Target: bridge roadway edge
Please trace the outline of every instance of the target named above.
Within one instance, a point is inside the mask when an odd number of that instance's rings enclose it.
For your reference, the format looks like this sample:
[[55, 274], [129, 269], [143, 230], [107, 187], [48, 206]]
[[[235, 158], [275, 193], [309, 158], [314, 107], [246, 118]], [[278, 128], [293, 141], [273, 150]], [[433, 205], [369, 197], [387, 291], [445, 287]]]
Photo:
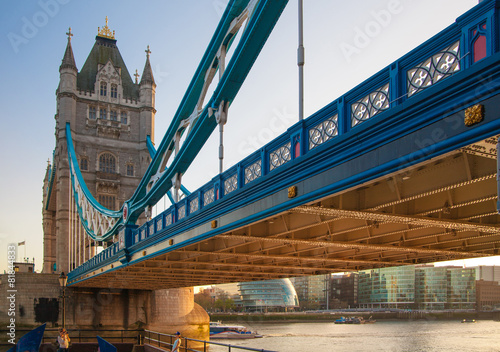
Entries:
[[[299, 205], [319, 199], [327, 193], [335, 193], [402, 169], [469, 144], [500, 133], [500, 120], [495, 108], [500, 101], [498, 94], [500, 90], [499, 53], [485, 59], [464, 71], [460, 72], [391, 109], [353, 128], [358, 134], [348, 133], [339, 136], [280, 167], [277, 171], [265, 175], [214, 203], [172, 225], [155, 235], [128, 248], [132, 261], [102, 272], [108, 273], [199, 241], [227, 232], [285, 211]], [[463, 109], [478, 103], [485, 105], [486, 116], [484, 121], [472, 127], [466, 127], [463, 123]], [[442, 138], [435, 131], [447, 131], [449, 126], [457, 126], [454, 130], [454, 136], [430, 145], [426, 148], [415, 148], [415, 141], [424, 141]], [[183, 241], [144, 256], [139, 255], [144, 249], [159, 245], [174, 237], [180, 240], [184, 233]], [[331, 181], [335, 175], [343, 174], [342, 170], [349, 170], [354, 164], [358, 172], [343, 180]], [[323, 179], [323, 187], [312, 188], [306, 184], [306, 178]], [[299, 185], [297, 198], [287, 199], [287, 186]], [[98, 263], [91, 271], [104, 268], [117, 260], [115, 256]], [[229, 222], [239, 212], [247, 212], [254, 207], [253, 213], [237, 221]], [[317, 115], [332, 113], [333, 102], [309, 118], [314, 119]], [[210, 228], [211, 220], [218, 220], [219, 226], [215, 229]], [[392, 160], [380, 161], [382, 155], [393, 155]], [[88, 280], [80, 274], [73, 284]], [[289, 131], [298, 127], [299, 123], [291, 127]], [[374, 160], [379, 160], [377, 165], [373, 165]], [[272, 189], [279, 190], [270, 195]], [[359, 168], [365, 164], [365, 171]], [[187, 235], [194, 232], [192, 238]], [[411, 145], [415, 150], [408, 150]]]

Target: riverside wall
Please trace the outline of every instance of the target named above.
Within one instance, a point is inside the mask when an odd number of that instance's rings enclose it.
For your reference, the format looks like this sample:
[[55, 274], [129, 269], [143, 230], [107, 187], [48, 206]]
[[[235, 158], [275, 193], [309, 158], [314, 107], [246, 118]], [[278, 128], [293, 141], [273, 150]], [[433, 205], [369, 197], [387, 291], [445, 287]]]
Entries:
[[[104, 288], [79, 288], [67, 287], [65, 291], [65, 326], [69, 329], [103, 329], [124, 330], [147, 329], [172, 334], [180, 330], [184, 336], [199, 339], [209, 339], [209, 316], [194, 300], [193, 288], [185, 288], [153, 291]], [[24, 328], [34, 328], [46, 322], [48, 328], [55, 328], [62, 325], [62, 291], [58, 279], [58, 274], [16, 273], [9, 278], [8, 274], [0, 275], [0, 291], [3, 296], [0, 300], [0, 322], [2, 329], [11, 329], [16, 340], [21, 337], [14, 331]]]

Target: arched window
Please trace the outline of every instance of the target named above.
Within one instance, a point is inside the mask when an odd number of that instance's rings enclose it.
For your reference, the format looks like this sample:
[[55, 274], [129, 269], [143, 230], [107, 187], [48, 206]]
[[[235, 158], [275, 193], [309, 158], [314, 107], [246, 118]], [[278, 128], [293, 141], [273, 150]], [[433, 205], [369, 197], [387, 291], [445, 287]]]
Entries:
[[112, 154], [108, 153], [104, 153], [100, 155], [99, 160], [99, 170], [104, 173], [116, 173], [116, 160], [115, 158]]
[[117, 98], [117, 86], [116, 84], [112, 84], [111, 87], [111, 92], [110, 90], [111, 96], [111, 98]]
[[101, 82], [100, 85], [100, 95], [102, 96], [106, 96], [107, 94], [107, 83], [105, 82]]

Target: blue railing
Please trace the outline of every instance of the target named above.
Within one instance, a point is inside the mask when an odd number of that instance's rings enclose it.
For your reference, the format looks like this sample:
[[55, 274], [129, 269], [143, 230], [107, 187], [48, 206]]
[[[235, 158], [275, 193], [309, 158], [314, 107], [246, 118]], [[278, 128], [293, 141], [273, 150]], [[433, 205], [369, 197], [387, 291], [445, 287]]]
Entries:
[[[186, 219], [192, 214], [202, 210], [267, 175], [276, 172], [282, 166], [339, 137], [356, 131], [357, 127], [370, 120], [383, 116], [387, 112], [418, 96], [426, 90], [431, 90], [435, 85], [499, 51], [493, 39], [499, 37], [496, 25], [498, 18], [498, 12], [495, 7], [496, 1], [490, 0], [481, 3], [459, 18], [450, 26], [398, 60], [388, 66], [305, 120], [297, 123], [289, 128], [286, 132], [223, 173], [215, 177], [209, 182], [159, 215], [133, 231], [131, 246], [163, 231], [170, 226]], [[101, 264], [119, 251], [117, 243], [73, 271], [75, 276], [85, 272], [96, 265]]]
[[[240, 189], [252, 182], [278, 169], [283, 165], [307, 153], [311, 150], [344, 134], [349, 133], [362, 123], [402, 104], [407, 100], [432, 87], [439, 82], [471, 66], [474, 62], [474, 43], [478, 37], [464, 35], [468, 32], [473, 32], [484, 23], [483, 35], [487, 43], [492, 46], [493, 30], [492, 19], [496, 14], [493, 8], [479, 6], [470, 12], [483, 12], [480, 17], [477, 13], [462, 16], [457, 22], [400, 59], [379, 72], [338, 99], [322, 110], [311, 116], [302, 123], [297, 123], [271, 142], [241, 161], [162, 213], [137, 230], [142, 231], [148, 229], [147, 236], [134, 236], [141, 239], [151, 236], [164, 229], [153, 225], [159, 221], [162, 225], [166, 225], [165, 217], [172, 217], [172, 224], [183, 220], [193, 213], [202, 209]], [[474, 18], [473, 22], [465, 21], [470, 17]], [[486, 51], [491, 55], [493, 47]]]

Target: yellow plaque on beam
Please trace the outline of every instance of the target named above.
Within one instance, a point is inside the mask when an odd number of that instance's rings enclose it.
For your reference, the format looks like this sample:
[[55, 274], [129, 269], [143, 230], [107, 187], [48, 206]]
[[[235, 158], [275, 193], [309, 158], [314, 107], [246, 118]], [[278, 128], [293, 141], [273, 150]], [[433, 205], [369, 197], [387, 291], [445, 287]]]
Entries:
[[211, 228], [217, 228], [217, 220], [213, 220], [212, 222], [211, 220]]
[[292, 198], [296, 197], [297, 193], [297, 186], [292, 186], [288, 188], [288, 198]]
[[169, 245], [173, 245], [174, 241], [175, 240], [171, 239], [169, 241]]
[[465, 125], [469, 127], [482, 121], [483, 121], [484, 117], [484, 106], [480, 104], [478, 104], [471, 107], [470, 107], [465, 110], [465, 117], [464, 121]]

